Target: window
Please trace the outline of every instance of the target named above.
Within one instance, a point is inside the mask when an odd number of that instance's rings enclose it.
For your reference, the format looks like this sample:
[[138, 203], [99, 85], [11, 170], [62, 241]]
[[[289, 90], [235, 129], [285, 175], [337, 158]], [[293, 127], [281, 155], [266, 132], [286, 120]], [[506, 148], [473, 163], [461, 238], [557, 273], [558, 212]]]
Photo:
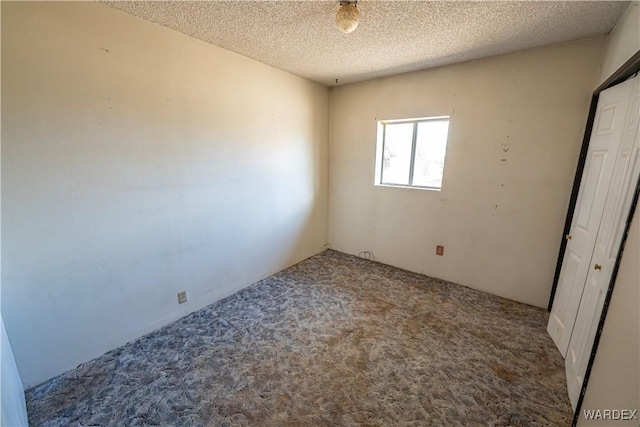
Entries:
[[449, 124], [449, 116], [427, 118], [378, 121], [378, 137], [376, 159], [376, 185], [406, 187], [441, 190], [443, 175]]

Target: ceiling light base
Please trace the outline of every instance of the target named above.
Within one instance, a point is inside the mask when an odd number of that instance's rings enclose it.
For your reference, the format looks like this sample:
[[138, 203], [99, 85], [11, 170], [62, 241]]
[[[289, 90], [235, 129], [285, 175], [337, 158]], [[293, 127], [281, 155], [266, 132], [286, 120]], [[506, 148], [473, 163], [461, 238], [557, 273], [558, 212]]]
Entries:
[[339, 30], [344, 33], [350, 33], [354, 31], [357, 27], [359, 22], [360, 13], [357, 7], [357, 1], [352, 1], [341, 0], [339, 3], [339, 8], [336, 15], [336, 25]]

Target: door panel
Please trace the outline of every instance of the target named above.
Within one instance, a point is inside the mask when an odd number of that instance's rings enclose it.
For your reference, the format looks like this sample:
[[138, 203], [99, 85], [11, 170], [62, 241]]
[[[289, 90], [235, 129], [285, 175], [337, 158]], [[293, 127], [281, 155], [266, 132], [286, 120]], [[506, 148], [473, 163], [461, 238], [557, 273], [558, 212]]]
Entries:
[[629, 128], [630, 118], [629, 112], [632, 91], [637, 78], [603, 91], [600, 96], [594, 122], [595, 126], [590, 142], [571, 227], [557, 289], [552, 308], [547, 329], [564, 358], [565, 358], [590, 267], [596, 239], [601, 223], [609, 188], [613, 177], [614, 164], [624, 132]]
[[614, 120], [616, 116], [615, 111], [618, 103], [604, 105], [602, 109], [598, 120], [596, 120], [597, 125], [595, 134], [598, 136], [602, 136], [613, 133], [614, 129]]
[[601, 273], [597, 270], [591, 271], [586, 285], [570, 343], [568, 354], [565, 360], [567, 383], [569, 395], [572, 405], [575, 410], [584, 378], [585, 370], [576, 369], [582, 365], [586, 366], [590, 356], [590, 352], [593, 341], [589, 342], [589, 331], [597, 328], [600, 316], [599, 316], [604, 300], [606, 289], [602, 290], [599, 287]]
[[[574, 252], [569, 252], [565, 254], [565, 259], [558, 283], [558, 290], [554, 302], [554, 306], [555, 310], [551, 313], [548, 325], [548, 332], [553, 337], [559, 337], [555, 344], [564, 347], [568, 345], [569, 335], [563, 333], [567, 327], [564, 322], [569, 316], [567, 314], [578, 310], [579, 300], [572, 299], [571, 296], [582, 290], [583, 283], [579, 279], [580, 276], [579, 271], [580, 266], [585, 264], [580, 256]], [[566, 343], [560, 342], [566, 335]]]
[[576, 207], [578, 214], [576, 221], [576, 226], [584, 233], [588, 233], [597, 225], [599, 217], [599, 211], [594, 216], [594, 202], [597, 194], [597, 190], [601, 187], [603, 167], [606, 163], [607, 151], [593, 151], [591, 155], [588, 168], [586, 171], [585, 182], [586, 184], [584, 193]]
[[637, 93], [633, 95], [636, 97], [632, 100], [630, 110], [630, 115], [632, 118], [629, 123], [627, 130], [629, 131], [633, 131], [633, 129], [637, 129], [640, 119], [640, 97]]
[[638, 127], [640, 120], [640, 110], [634, 106], [640, 105], [640, 81], [636, 78], [633, 85], [631, 105], [627, 122], [634, 126], [625, 126], [616, 158], [615, 164], [603, 214], [593, 251], [592, 259], [586, 285], [582, 296], [568, 348], [569, 356], [565, 360], [567, 380], [570, 399], [575, 410], [602, 312], [605, 298], [614, 268], [624, 231], [626, 220], [640, 174], [640, 131]]

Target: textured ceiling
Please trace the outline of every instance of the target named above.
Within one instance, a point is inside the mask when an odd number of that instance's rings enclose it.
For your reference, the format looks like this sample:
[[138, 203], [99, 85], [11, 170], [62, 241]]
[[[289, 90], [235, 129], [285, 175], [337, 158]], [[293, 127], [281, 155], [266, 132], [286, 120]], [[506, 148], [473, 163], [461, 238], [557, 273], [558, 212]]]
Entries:
[[352, 34], [343, 34], [336, 29], [334, 20], [338, 1], [193, 1], [140, 1], [106, 2], [109, 6], [308, 79], [328, 85], [342, 84], [506, 53], [535, 47], [608, 34], [624, 11], [629, 2], [607, 1], [509, 1], [487, 2], [445, 1], [383, 1], [361, 0], [357, 3], [361, 13], [360, 26]]

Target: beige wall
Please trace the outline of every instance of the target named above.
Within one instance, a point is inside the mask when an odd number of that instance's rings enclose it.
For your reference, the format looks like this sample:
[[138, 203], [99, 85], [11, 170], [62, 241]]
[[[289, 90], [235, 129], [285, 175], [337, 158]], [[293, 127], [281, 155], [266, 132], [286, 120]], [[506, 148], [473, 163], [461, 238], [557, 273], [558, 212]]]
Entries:
[[[328, 127], [329, 89], [97, 3], [2, 3], [2, 312], [24, 384], [34, 385], [202, 307], [322, 250], [327, 238]], [[177, 305], [176, 292], [187, 290], [188, 304]]]
[[[331, 95], [330, 198], [330, 242], [335, 249], [354, 254], [367, 250], [372, 251], [378, 261], [450, 281], [540, 307], [547, 306], [566, 211], [592, 91], [597, 80], [605, 39], [599, 38], [548, 47], [335, 88]], [[377, 119], [452, 115], [442, 192], [380, 187], [373, 186]], [[445, 245], [444, 257], [434, 255], [437, 244]]]
[[[637, 208], [634, 216], [618, 274], [591, 374], [582, 406], [582, 410], [613, 409], [636, 409], [640, 411], [640, 220], [640, 208]], [[610, 36], [605, 54], [605, 63], [601, 71], [600, 81], [604, 81], [633, 55], [640, 50], [640, 3], [632, 2]], [[587, 422], [581, 411], [578, 425], [592, 426], [617, 425], [639, 426], [637, 419], [624, 423], [620, 421], [607, 421]]]
[[625, 12], [608, 37], [606, 50], [604, 56], [600, 78], [599, 82], [603, 82], [613, 73], [637, 52], [640, 50], [640, 2], [636, 1], [630, 3]]

